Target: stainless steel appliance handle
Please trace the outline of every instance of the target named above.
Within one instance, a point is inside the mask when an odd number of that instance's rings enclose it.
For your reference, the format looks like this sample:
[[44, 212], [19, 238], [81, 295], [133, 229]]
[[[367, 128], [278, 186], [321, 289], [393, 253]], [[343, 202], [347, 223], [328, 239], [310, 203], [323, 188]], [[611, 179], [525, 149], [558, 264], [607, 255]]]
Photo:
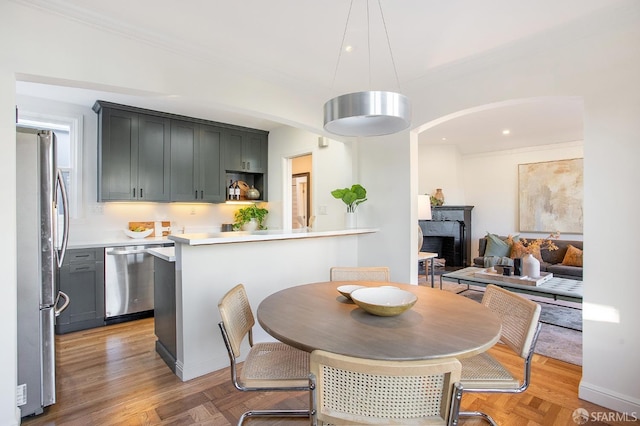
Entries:
[[147, 253], [147, 252], [146, 248], [141, 250], [114, 250], [106, 251], [107, 256], [108, 255], [123, 255], [138, 254], [142, 254]]
[[[59, 291], [55, 302], [55, 317], [58, 317], [68, 306], [70, 302], [70, 300], [69, 296], [65, 293], [61, 291]], [[58, 302], [61, 297], [65, 300], [63, 305], [60, 307], [58, 307]]]
[[[62, 265], [66, 252], [68, 242], [69, 234], [69, 212], [68, 199], [64, 182], [62, 174], [60, 170], [57, 170], [56, 181], [59, 186], [62, 197], [63, 210], [64, 216], [63, 221], [64, 219], [62, 246], [59, 251], [56, 249], [56, 254], [57, 262], [59, 269]], [[57, 228], [55, 231], [57, 232]]]

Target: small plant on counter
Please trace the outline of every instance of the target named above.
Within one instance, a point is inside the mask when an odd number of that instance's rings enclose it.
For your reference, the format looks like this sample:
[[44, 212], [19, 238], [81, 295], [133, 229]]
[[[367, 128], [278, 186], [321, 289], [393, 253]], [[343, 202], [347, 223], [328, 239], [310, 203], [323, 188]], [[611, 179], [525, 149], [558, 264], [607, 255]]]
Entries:
[[245, 208], [241, 208], [235, 212], [234, 217], [235, 221], [233, 225], [233, 230], [240, 230], [243, 225], [251, 221], [251, 219], [255, 219], [257, 223], [257, 229], [266, 229], [263, 223], [268, 212], [267, 208], [258, 207], [255, 203]]
[[367, 201], [366, 195], [367, 193], [366, 189], [360, 184], [354, 184], [350, 188], [336, 189], [331, 192], [332, 196], [337, 199], [340, 199], [346, 204], [348, 213], [352, 213], [356, 211], [357, 206], [366, 201]]

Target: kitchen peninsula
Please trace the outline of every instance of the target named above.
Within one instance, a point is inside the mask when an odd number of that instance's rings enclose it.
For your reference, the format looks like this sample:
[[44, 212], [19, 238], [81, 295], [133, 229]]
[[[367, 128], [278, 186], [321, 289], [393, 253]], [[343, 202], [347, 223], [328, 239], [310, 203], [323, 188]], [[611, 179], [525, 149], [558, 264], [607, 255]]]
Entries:
[[[188, 380], [228, 366], [228, 355], [218, 327], [219, 317], [217, 303], [226, 292], [238, 283], [245, 285], [253, 310], [267, 296], [282, 289], [302, 284], [329, 280], [330, 267], [358, 265], [357, 248], [359, 244], [367, 244], [368, 237], [378, 230], [369, 228], [329, 231], [292, 231], [270, 230], [250, 233], [242, 232], [225, 232], [214, 234], [180, 234], [168, 236], [175, 244], [176, 350], [175, 373], [184, 381]], [[256, 324], [254, 328], [254, 341], [274, 340]], [[242, 353], [247, 354], [248, 348], [246, 341]], [[171, 257], [165, 255], [165, 261], [170, 261]]]

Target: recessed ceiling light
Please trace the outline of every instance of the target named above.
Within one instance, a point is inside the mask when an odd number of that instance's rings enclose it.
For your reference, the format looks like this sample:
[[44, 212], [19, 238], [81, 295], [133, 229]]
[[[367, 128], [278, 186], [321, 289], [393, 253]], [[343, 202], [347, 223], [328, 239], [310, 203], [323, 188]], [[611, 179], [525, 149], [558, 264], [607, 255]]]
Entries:
[[443, 136], [442, 141], [446, 141], [447, 139], [448, 138], [444, 137]]
[[348, 46], [345, 46], [344, 50], [346, 51], [344, 52], [351, 53], [354, 49], [352, 45], [347, 45]]
[[508, 135], [510, 134], [510, 130], [508, 129], [506, 129], [502, 131], [503, 136], [504, 135]]

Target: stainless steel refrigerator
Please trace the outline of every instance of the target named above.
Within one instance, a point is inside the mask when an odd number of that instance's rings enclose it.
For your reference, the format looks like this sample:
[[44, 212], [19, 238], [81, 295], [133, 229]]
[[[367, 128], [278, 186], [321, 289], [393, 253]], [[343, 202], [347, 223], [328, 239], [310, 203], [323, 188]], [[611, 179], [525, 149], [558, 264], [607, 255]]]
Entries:
[[56, 135], [52, 132], [18, 128], [16, 148], [17, 251], [17, 288], [18, 366], [17, 401], [22, 417], [42, 413], [44, 408], [56, 402], [55, 381], [55, 343], [54, 328], [55, 318], [70, 302], [64, 293], [56, 291], [56, 273], [62, 263], [67, 244], [69, 224], [67, 199], [61, 172], [57, 169], [56, 156]]

